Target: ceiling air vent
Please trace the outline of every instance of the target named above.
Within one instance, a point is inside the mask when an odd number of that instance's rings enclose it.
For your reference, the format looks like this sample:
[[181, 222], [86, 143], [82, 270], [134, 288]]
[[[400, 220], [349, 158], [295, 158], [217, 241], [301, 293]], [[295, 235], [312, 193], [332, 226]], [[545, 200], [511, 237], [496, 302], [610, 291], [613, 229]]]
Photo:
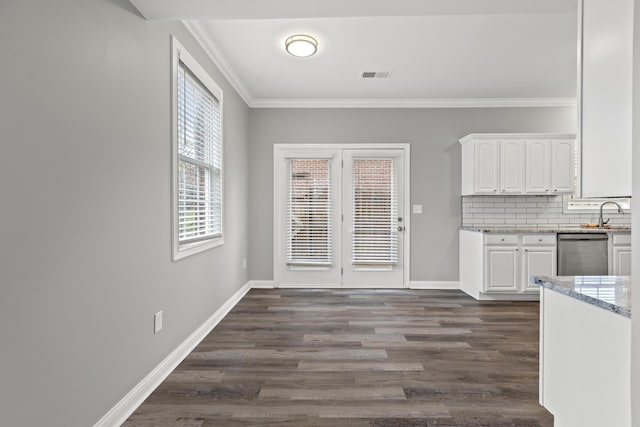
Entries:
[[367, 72], [362, 72], [361, 77], [364, 79], [366, 79], [389, 78], [391, 73], [392, 72], [386, 71], [382, 72], [382, 71], [375, 72], [373, 71], [369, 71]]

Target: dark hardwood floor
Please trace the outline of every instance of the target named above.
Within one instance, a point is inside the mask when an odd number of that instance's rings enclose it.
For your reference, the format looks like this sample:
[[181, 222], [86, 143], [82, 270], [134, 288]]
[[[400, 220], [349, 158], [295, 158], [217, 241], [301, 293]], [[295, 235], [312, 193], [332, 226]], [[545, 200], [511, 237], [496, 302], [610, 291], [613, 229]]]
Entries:
[[242, 300], [124, 424], [128, 427], [167, 426], [193, 427], [258, 425], [281, 426], [451, 426], [523, 427], [553, 426], [553, 416], [538, 404], [538, 376], [539, 304], [529, 302], [478, 302], [459, 291], [379, 290], [259, 290], [253, 289]]

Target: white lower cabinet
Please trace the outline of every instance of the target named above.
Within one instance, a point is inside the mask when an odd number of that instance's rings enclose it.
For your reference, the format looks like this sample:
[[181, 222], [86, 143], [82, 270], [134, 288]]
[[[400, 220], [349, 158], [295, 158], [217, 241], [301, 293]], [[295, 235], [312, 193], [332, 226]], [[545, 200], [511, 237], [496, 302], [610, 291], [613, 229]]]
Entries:
[[484, 292], [517, 292], [519, 289], [518, 264], [519, 248], [515, 247], [485, 246], [485, 281]]
[[522, 257], [522, 280], [524, 292], [534, 292], [539, 293], [539, 286], [530, 282], [529, 278], [532, 276], [556, 276], [556, 270], [557, 256], [555, 246], [546, 246], [540, 247], [527, 245], [523, 246]]
[[631, 233], [614, 233], [610, 238], [611, 244], [610, 261], [610, 265], [609, 267], [611, 275], [620, 276], [631, 276]]
[[495, 234], [460, 230], [460, 284], [462, 290], [477, 299], [537, 299], [539, 292], [539, 287], [530, 283], [529, 278], [533, 276], [550, 276], [556, 274], [556, 237], [555, 233], [539, 234]]

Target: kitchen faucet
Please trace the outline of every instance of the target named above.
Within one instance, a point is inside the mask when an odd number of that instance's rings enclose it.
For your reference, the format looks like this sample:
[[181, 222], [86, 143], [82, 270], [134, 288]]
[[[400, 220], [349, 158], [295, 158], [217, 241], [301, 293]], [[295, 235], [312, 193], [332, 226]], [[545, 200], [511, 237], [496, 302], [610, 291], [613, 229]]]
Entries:
[[600, 206], [600, 211], [598, 224], [598, 228], [604, 228], [604, 226], [608, 223], [610, 219], [607, 219], [607, 222], [603, 221], [603, 207], [607, 204], [612, 204], [616, 205], [618, 209], [618, 213], [623, 213], [623, 209], [622, 208], [617, 202], [611, 201], [604, 201]]

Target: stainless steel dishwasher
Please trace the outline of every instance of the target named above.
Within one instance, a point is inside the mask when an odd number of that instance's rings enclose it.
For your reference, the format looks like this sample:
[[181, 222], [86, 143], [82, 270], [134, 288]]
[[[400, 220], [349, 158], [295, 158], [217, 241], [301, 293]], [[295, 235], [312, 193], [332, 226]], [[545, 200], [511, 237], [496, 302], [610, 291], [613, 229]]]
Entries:
[[605, 233], [578, 233], [574, 234], [558, 234], [558, 275], [569, 276], [575, 276], [608, 275], [608, 235]]

